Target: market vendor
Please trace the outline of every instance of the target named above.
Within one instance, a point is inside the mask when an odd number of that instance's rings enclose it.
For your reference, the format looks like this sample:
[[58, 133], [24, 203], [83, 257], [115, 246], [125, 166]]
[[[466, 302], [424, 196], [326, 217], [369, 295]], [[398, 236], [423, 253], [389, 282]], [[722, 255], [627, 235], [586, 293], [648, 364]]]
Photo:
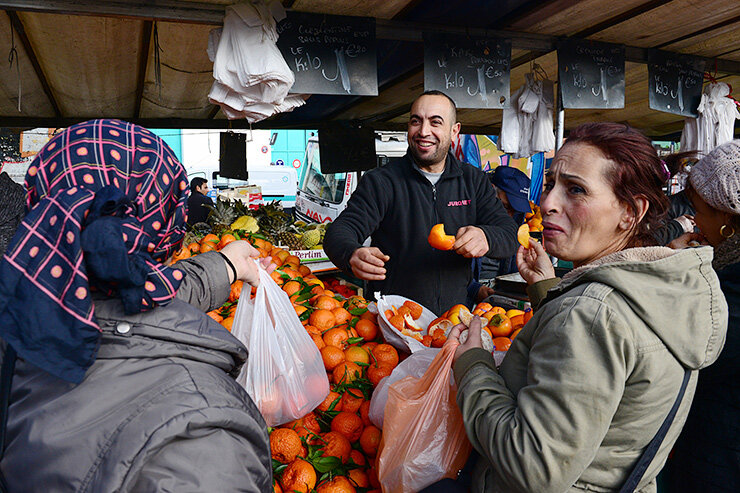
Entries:
[[211, 198], [207, 196], [209, 189], [208, 183], [206, 179], [199, 177], [194, 177], [190, 183], [190, 195], [187, 201], [187, 223], [191, 225], [201, 222], [205, 222], [210, 211], [214, 204]]
[[[361, 279], [369, 281], [369, 293], [396, 294], [411, 298], [438, 314], [455, 304], [466, 302], [467, 287], [472, 279], [471, 259], [484, 256], [506, 258], [514, 254], [516, 247], [516, 224], [506, 213], [484, 173], [479, 169], [458, 160], [448, 151], [460, 130], [454, 102], [441, 91], [427, 91], [413, 102], [408, 127], [409, 149], [406, 156], [365, 174], [349, 201], [347, 207], [327, 230], [324, 245], [326, 253], [335, 265]], [[453, 251], [443, 251], [432, 248], [427, 241], [431, 228], [442, 222], [447, 233], [455, 235]], [[361, 246], [367, 237], [371, 237], [371, 247]]]

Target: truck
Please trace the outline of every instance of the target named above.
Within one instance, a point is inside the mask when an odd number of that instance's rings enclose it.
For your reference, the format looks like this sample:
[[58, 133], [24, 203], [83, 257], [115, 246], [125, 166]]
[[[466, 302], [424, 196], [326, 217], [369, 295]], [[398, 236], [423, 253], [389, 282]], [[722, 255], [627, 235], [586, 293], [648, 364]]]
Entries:
[[[295, 214], [297, 218], [306, 222], [326, 223], [335, 220], [346, 207], [349, 199], [356, 188], [361, 175], [359, 172], [349, 172], [329, 174], [321, 174], [319, 143], [318, 137], [310, 137], [307, 144], [304, 159], [303, 172], [296, 196], [295, 203]], [[405, 156], [408, 147], [407, 142], [406, 132], [394, 132], [376, 131], [375, 141], [377, 161], [379, 166], [385, 165], [392, 158]]]
[[271, 162], [271, 146], [273, 135], [270, 130], [233, 130], [248, 134], [246, 152], [248, 177], [247, 181], [221, 177], [219, 173], [219, 161], [220, 131], [207, 129], [195, 130], [183, 129], [182, 134], [182, 158], [189, 180], [195, 177], [202, 177], [209, 181], [214, 200], [218, 190], [253, 185], [261, 186], [263, 202], [279, 200], [285, 209], [292, 209], [295, 205], [298, 179], [296, 169], [291, 166], [278, 166]]

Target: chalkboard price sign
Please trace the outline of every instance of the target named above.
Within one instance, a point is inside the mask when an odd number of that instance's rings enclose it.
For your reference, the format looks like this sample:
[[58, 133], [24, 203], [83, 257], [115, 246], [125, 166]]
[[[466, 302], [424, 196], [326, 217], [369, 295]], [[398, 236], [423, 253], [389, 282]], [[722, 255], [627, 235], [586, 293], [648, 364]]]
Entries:
[[697, 109], [700, 102], [703, 82], [704, 60], [693, 56], [650, 49], [648, 53], [649, 105], [651, 109], [695, 118], [698, 114]]
[[576, 109], [623, 108], [625, 99], [625, 46], [575, 39], [565, 39], [559, 43], [557, 48], [560, 94], [561, 94], [564, 108]]
[[375, 148], [375, 133], [373, 129], [368, 127], [355, 128], [338, 125], [327, 125], [319, 128], [319, 146], [321, 173], [325, 175], [347, 172], [366, 171], [376, 167], [377, 163]]
[[455, 101], [457, 108], [503, 108], [509, 106], [510, 86], [511, 40], [505, 39], [459, 36], [435, 33], [424, 33], [424, 90], [441, 90]]
[[304, 94], [361, 95], [378, 95], [375, 23], [374, 18], [324, 15], [292, 11], [287, 13], [287, 17], [276, 26], [279, 37], [277, 45], [288, 65], [295, 76], [295, 83], [289, 92]]

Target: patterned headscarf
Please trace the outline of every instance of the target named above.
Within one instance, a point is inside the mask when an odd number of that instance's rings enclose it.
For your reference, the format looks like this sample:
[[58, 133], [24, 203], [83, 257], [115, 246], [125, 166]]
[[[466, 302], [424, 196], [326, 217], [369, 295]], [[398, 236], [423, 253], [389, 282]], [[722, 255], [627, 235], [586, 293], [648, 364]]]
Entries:
[[26, 177], [28, 213], [16, 232], [0, 264], [0, 336], [14, 348], [19, 357], [60, 378], [78, 384], [95, 359], [100, 335], [91, 298], [91, 289], [120, 298], [127, 313], [141, 312], [173, 300], [184, 273], [162, 264], [180, 245], [185, 231], [185, 208], [188, 192], [185, 170], [172, 151], [159, 137], [142, 127], [117, 120], [92, 120], [68, 128], [50, 140], [32, 162]]

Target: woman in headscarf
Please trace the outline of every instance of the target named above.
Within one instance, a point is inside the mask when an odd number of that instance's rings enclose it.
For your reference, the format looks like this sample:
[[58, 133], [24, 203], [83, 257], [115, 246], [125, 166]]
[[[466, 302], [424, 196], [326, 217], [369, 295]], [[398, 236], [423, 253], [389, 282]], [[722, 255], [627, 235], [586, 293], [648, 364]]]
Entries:
[[166, 143], [144, 128], [116, 120], [95, 120], [72, 126], [49, 141], [30, 166], [26, 179], [28, 213], [19, 227], [0, 264], [0, 336], [4, 342], [3, 383], [11, 385], [4, 455], [0, 467], [9, 491], [268, 491], [272, 486], [270, 456], [266, 426], [253, 401], [233, 379], [248, 356], [245, 347], [204, 313], [223, 304], [235, 279], [257, 284], [256, 251], [245, 242], [233, 242], [220, 252], [207, 253], [169, 267], [165, 263], [183, 242], [188, 184], [184, 169]]
[[729, 305], [729, 322], [725, 346], [716, 363], [700, 372], [693, 404], [684, 429], [676, 445], [673, 458], [669, 463], [670, 492], [710, 491], [714, 492], [737, 491], [740, 486], [740, 140], [735, 140], [716, 148], [692, 167], [686, 192], [695, 210], [695, 221], [701, 233], [689, 233], [675, 240], [671, 245], [683, 249], [691, 240], [710, 245], [714, 251], [713, 267], [717, 271], [721, 288]]

